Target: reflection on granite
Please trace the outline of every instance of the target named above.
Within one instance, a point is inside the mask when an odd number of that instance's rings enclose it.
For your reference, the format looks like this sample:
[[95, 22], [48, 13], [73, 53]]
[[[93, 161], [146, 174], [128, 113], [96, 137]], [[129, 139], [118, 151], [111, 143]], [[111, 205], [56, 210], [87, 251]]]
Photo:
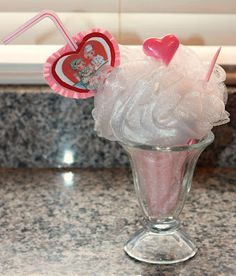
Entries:
[[[128, 160], [126, 155], [118, 143], [99, 138], [93, 130], [94, 125], [91, 113], [93, 106], [93, 99], [83, 100], [66, 99], [53, 93], [47, 86], [0, 86], [0, 108], [1, 112], [0, 129], [0, 167], [39, 167], [43, 168], [52, 167], [114, 167], [127, 166]], [[227, 125], [214, 128], [216, 135], [215, 143], [206, 150], [201, 156], [198, 165], [225, 166], [236, 166], [236, 115], [235, 111], [236, 99], [236, 86], [229, 89], [229, 100], [227, 108], [231, 115], [231, 122]]]
[[68, 171], [64, 170], [46, 170], [30, 169], [6, 170], [2, 169], [0, 181], [0, 274], [4, 276], [11, 275], [17, 276], [22, 275], [76, 275], [87, 276], [94, 275], [98, 276], [127, 275], [179, 275], [183, 276], [222, 275], [236, 275], [234, 234], [236, 225], [235, 216], [235, 190], [236, 172], [232, 169], [199, 169], [194, 179], [192, 190], [181, 216], [185, 229], [195, 240], [199, 249], [197, 255], [192, 259], [183, 263], [174, 265], [151, 265], [135, 261], [127, 256], [123, 250], [123, 245], [134, 231], [140, 227], [139, 220], [141, 216], [135, 196], [130, 172], [125, 169], [81, 170]]

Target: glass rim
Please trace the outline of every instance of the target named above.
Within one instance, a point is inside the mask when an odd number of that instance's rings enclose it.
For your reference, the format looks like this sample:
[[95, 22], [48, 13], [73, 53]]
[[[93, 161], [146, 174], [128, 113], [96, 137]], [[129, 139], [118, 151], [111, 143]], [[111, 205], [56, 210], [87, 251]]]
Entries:
[[212, 131], [210, 131], [207, 135], [200, 139], [197, 143], [189, 145], [177, 145], [164, 147], [160, 146], [145, 144], [138, 143], [133, 141], [127, 140], [124, 142], [118, 142], [124, 147], [129, 147], [136, 148], [144, 150], [157, 151], [167, 151], [165, 152], [174, 151], [178, 151], [193, 150], [202, 148], [207, 146], [212, 143], [215, 137]]

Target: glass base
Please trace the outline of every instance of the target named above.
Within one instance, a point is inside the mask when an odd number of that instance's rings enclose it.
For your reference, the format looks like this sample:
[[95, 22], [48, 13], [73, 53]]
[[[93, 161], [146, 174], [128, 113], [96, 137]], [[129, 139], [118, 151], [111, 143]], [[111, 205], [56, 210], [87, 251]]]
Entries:
[[158, 233], [154, 232], [147, 228], [143, 228], [138, 232], [135, 235], [132, 239], [128, 241], [124, 247], [125, 252], [131, 257], [137, 260], [149, 263], [158, 264], [171, 264], [181, 262], [187, 260], [195, 255], [197, 251], [197, 248], [191, 239], [180, 229], [170, 232], [166, 233]]

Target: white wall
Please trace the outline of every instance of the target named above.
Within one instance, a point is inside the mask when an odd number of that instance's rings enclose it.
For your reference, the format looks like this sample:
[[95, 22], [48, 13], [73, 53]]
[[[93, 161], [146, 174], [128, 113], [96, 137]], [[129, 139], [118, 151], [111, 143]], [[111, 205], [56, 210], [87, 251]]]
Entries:
[[[236, 45], [236, 0], [173, 0], [169, 1], [161, 0], [39, 0], [23, 0], [19, 1], [7, 0], [0, 0], [0, 38], [11, 32], [39, 11], [45, 9], [52, 9], [58, 12], [63, 22], [71, 34], [97, 26], [107, 29], [123, 44], [141, 44], [144, 39], [150, 36], [162, 36], [167, 33], [173, 33], [177, 35], [184, 44], [201, 45]], [[49, 20], [45, 20], [12, 43], [17, 44], [64, 44], [63, 39], [53, 24]]]

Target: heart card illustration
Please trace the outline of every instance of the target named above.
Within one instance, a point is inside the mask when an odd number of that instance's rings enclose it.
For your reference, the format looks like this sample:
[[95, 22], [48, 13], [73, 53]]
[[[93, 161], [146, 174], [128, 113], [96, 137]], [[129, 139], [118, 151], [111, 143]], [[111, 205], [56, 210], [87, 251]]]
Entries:
[[109, 32], [98, 29], [93, 29], [88, 32], [81, 32], [74, 36], [73, 38], [78, 48], [74, 51], [72, 51], [68, 44], [50, 56], [44, 66], [44, 78], [52, 89], [57, 93], [65, 97], [83, 99], [94, 96], [97, 88], [104, 80], [113, 67], [118, 66], [120, 61], [120, 55], [118, 43], [116, 41]]

